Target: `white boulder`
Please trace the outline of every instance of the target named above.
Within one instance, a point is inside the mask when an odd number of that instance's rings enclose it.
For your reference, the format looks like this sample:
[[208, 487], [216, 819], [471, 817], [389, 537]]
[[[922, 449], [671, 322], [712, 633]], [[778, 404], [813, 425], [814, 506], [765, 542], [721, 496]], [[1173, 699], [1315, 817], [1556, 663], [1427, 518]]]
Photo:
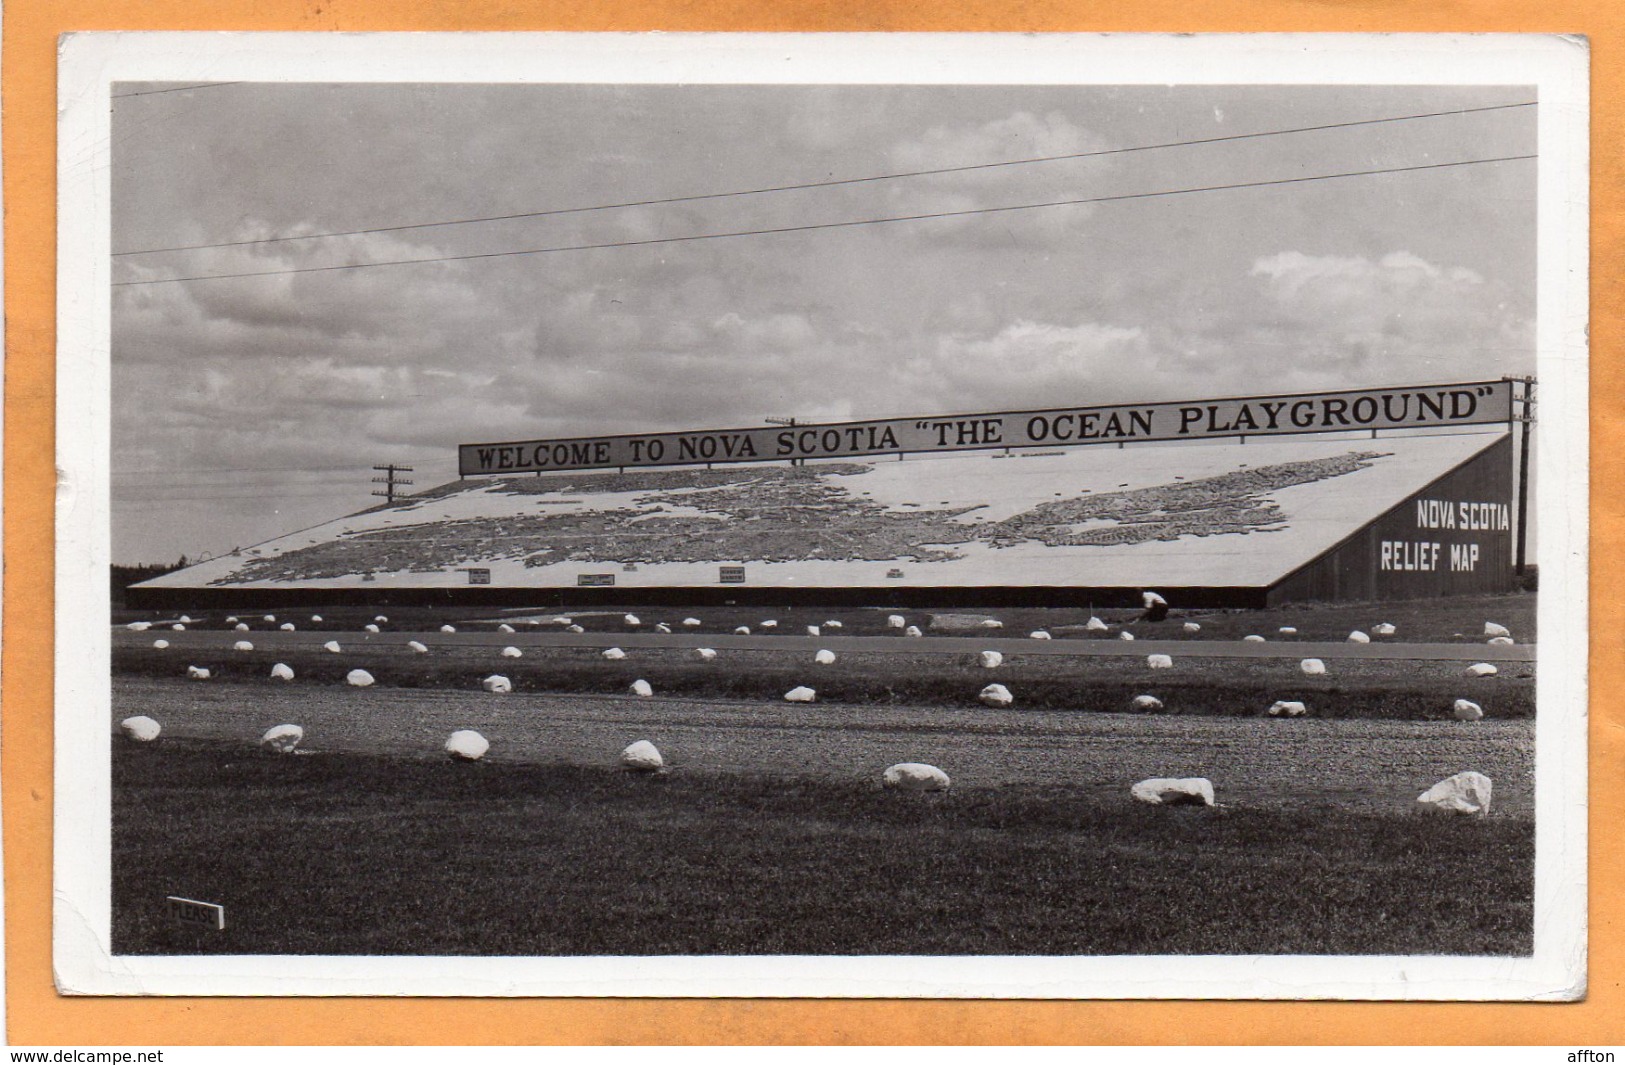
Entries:
[[981, 627], [989, 629], [999, 629], [1003, 628], [1003, 623], [997, 619], [987, 618], [980, 622]]
[[1152, 669], [1163, 669], [1172, 668], [1173, 663], [1170, 655], [1157, 653], [1147, 656], [1147, 666]]
[[485, 691], [496, 694], [507, 694], [512, 692], [512, 681], [504, 675], [490, 675], [482, 681], [482, 686]]
[[626, 658], [626, 652], [618, 647], [611, 647], [604, 650], [601, 654], [602, 657], [609, 660], [621, 660]]
[[662, 634], [671, 634], [672, 630], [668, 624], [662, 622], [655, 625], [655, 632]]
[[1131, 789], [1132, 796], [1139, 801], [1155, 805], [1195, 805], [1216, 806], [1213, 787], [1207, 778], [1151, 778], [1135, 784]]
[[1182, 626], [1183, 631], [1191, 633], [1195, 633], [1201, 630], [1200, 624], [1193, 622], [1185, 622]]
[[370, 686], [374, 683], [374, 679], [370, 673], [361, 669], [356, 669], [349, 672], [346, 677], [346, 681], [350, 686], [365, 687]]
[[1254, 634], [1250, 634], [1243, 637], [1243, 642], [1266, 642], [1266, 638], [1261, 635]]
[[903, 629], [907, 623], [905, 616], [892, 614], [888, 616], [887, 621], [888, 627], [894, 629]]
[[170, 626], [172, 631], [186, 631], [186, 626], [183, 624], [177, 623]]
[[321, 615], [317, 614], [311, 616], [310, 621], [313, 623], [322, 623], [323, 619]]
[[1371, 640], [1370, 636], [1365, 632], [1358, 630], [1352, 630], [1346, 638], [1347, 642], [1359, 644], [1369, 644]]
[[453, 634], [457, 631], [455, 627], [449, 624], [445, 624], [440, 627], [439, 631], [443, 634]]
[[276, 623], [277, 619], [275, 615], [269, 614], [263, 616], [263, 621], [267, 623]]
[[511, 625], [504, 623], [499, 625], [497, 631], [504, 634], [513, 634], [516, 630]]
[[980, 652], [979, 657], [979, 663], [984, 668], [995, 668], [1001, 665], [1004, 660], [1001, 652], [989, 650]]
[[1124, 630], [1119, 633], [1119, 639], [1125, 641], [1132, 641], [1136, 639], [1133, 633], [1127, 630]]
[[150, 630], [152, 626], [150, 622], [142, 621], [136, 621], [128, 624], [126, 627], [129, 631], [141, 632]]
[[642, 624], [641, 620], [635, 615], [631, 614], [625, 614], [622, 621], [629, 627], [637, 627]]
[[323, 644], [323, 649], [331, 653], [339, 653], [343, 650], [337, 641], [329, 641]]
[[783, 696], [785, 701], [800, 703], [809, 703], [816, 700], [816, 690], [805, 686], [799, 686], [792, 689]]
[[808, 625], [806, 628], [806, 634], [814, 637], [822, 635], [821, 627], [817, 625]]
[[569, 626], [574, 623], [573, 618], [565, 616], [556, 616], [551, 619], [552, 623], [564, 626]]
[[523, 656], [522, 651], [516, 647], [512, 646], [505, 646], [501, 652], [501, 656], [511, 658], [519, 658]]
[[1290, 626], [1280, 626], [1277, 632], [1282, 635], [1297, 635], [1298, 631], [1296, 627]]
[[188, 614], [183, 614], [179, 619], [180, 622], [188, 624], [195, 622]]
[[1391, 636], [1395, 634], [1397, 630], [1393, 624], [1384, 622], [1373, 626], [1372, 633], [1379, 636]]
[[759, 623], [759, 627], [763, 629], [776, 629], [778, 626], [778, 621], [774, 619], [766, 619]]
[[252, 651], [255, 647], [250, 641], [240, 640], [233, 643], [233, 650], [240, 652]]
[[1492, 780], [1483, 774], [1469, 771], [1459, 773], [1438, 782], [1418, 797], [1417, 802], [1429, 808], [1447, 813], [1472, 814], [1488, 814], [1492, 796]]
[[922, 637], [923, 635], [922, 630], [917, 626], [911, 625], [906, 627], [905, 634], [906, 637]]
[[836, 656], [832, 651], [825, 649], [821, 649], [816, 652], [814, 659], [815, 663], [823, 665], [833, 664], [836, 660]]
[[1132, 701], [1130, 706], [1135, 712], [1150, 713], [1161, 712], [1164, 708], [1163, 701], [1153, 696], [1146, 694], [1136, 696]]
[[700, 660], [708, 662], [716, 659], [717, 653], [714, 649], [708, 648], [698, 648], [695, 653]]
[[646, 772], [657, 771], [664, 767], [663, 757], [655, 746], [647, 740], [638, 740], [624, 748], [620, 755], [620, 764], [627, 769]]
[[369, 623], [364, 626], [364, 631], [371, 634], [377, 634], [381, 631], [378, 625]]
[[580, 634], [585, 632], [584, 628], [578, 624], [571, 623], [573, 624], [568, 625], [566, 631], [573, 633]]
[[1323, 675], [1327, 672], [1325, 664], [1322, 660], [1314, 658], [1308, 658], [1301, 661], [1300, 666], [1302, 672], [1306, 675]]
[[840, 630], [844, 628], [844, 626], [842, 622], [838, 620], [827, 620], [821, 624], [823, 628], [835, 630]]
[[1099, 632], [1108, 631], [1109, 627], [1104, 621], [1095, 616], [1091, 616], [1085, 623], [1085, 629], [1088, 631], [1095, 631]]
[[747, 626], [737, 626], [733, 631], [733, 634], [738, 635], [751, 635], [751, 629]]
[[637, 679], [630, 685], [629, 690], [632, 695], [640, 697], [651, 697], [654, 693], [652, 687], [648, 681], [641, 679]]
[[239, 622], [234, 627], [234, 631], [243, 632], [250, 631], [250, 627], [248, 624]]
[[1485, 716], [1480, 704], [1464, 699], [1458, 699], [1454, 701], [1452, 712], [1454, 719], [1462, 721], [1479, 721]]
[[423, 654], [428, 653], [428, 647], [419, 641], [413, 640], [408, 642], [408, 646], [414, 653]]
[[294, 671], [287, 665], [283, 663], [278, 663], [273, 666], [270, 674], [271, 678], [286, 681], [292, 681], [295, 677]]
[[1484, 635], [1488, 637], [1499, 636], [1511, 636], [1510, 631], [1505, 626], [1492, 622], [1485, 622], [1484, 627]]
[[685, 627], [698, 627], [702, 625], [702, 622], [699, 618], [689, 617], [682, 620], [682, 625]]
[[1048, 640], [1052, 639], [1051, 634], [1043, 630], [1035, 630], [1029, 634], [1029, 638], [1036, 640]]
[[1268, 709], [1269, 716], [1284, 716], [1291, 717], [1304, 716], [1307, 712], [1306, 705], [1300, 701], [1283, 701], [1274, 702]]
[[158, 639], [154, 641], [153, 646], [156, 649], [167, 649], [170, 645], [168, 641], [163, 639]]
[[382, 615], [378, 615], [373, 619], [375, 623], [382, 624], [388, 623], [388, 618]]
[[882, 782], [884, 787], [905, 791], [947, 791], [950, 786], [950, 780], [947, 774], [939, 768], [925, 763], [900, 763], [889, 767], [883, 773]]
[[1497, 667], [1488, 663], [1477, 663], [1467, 667], [1466, 674], [1476, 677], [1484, 677], [1496, 675], [1498, 671]]
[[1013, 704], [1013, 696], [1005, 686], [998, 684], [989, 684], [980, 691], [978, 698], [984, 705], [1000, 708], [1007, 707]]
[[282, 631], [296, 631], [296, 627], [293, 623], [289, 622], [287, 623], [283, 623], [278, 627]]
[[126, 738], [136, 742], [147, 743], [156, 740], [161, 732], [161, 726], [152, 718], [145, 716], [133, 716], [120, 721], [120, 732]]
[[1491, 645], [1512, 645], [1516, 642], [1512, 637], [1506, 636], [1497, 636], [1489, 638], [1486, 642]]
[[446, 742], [445, 749], [449, 755], [455, 759], [472, 761], [482, 758], [489, 749], [489, 742], [478, 732], [471, 730], [459, 730], [452, 733]]
[[188, 666], [187, 674], [189, 679], [196, 680], [206, 680], [210, 678], [210, 672], [207, 668], [192, 666]]
[[292, 754], [305, 735], [301, 726], [294, 724], [282, 724], [268, 729], [262, 736], [260, 743], [262, 748], [275, 753]]
[[238, 623], [240, 619], [236, 616], [228, 616], [225, 620], [226, 624], [234, 624]]

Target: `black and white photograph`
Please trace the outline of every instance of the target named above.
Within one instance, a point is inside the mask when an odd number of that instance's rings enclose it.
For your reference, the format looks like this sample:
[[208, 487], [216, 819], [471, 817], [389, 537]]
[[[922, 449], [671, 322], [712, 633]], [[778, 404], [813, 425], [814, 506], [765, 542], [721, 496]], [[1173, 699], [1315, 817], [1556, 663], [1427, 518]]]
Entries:
[[80, 34], [63, 51], [58, 666], [57, 970], [65, 993], [1574, 999], [1585, 992], [1585, 48], [1562, 37], [460, 35]]

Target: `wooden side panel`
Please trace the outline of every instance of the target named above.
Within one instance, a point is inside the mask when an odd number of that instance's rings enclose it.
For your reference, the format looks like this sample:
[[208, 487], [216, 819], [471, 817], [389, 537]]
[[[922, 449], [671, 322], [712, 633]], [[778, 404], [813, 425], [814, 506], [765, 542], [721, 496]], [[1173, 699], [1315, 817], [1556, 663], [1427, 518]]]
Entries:
[[1363, 601], [1511, 591], [1513, 575], [1513, 446], [1510, 434], [1376, 519], [1338, 546], [1278, 582], [1268, 593], [1269, 603], [1314, 600]]

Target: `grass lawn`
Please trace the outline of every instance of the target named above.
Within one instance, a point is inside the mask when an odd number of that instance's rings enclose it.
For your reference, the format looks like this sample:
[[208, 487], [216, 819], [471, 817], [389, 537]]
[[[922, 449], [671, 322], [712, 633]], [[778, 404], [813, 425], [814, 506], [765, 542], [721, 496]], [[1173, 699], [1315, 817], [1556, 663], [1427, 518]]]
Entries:
[[[113, 944], [115, 953], [618, 955], [657, 954], [1190, 954], [1275, 953], [1522, 954], [1532, 947], [1533, 822], [1520, 817], [1450, 818], [1316, 808], [1153, 808], [1135, 804], [1123, 793], [1063, 785], [968, 788], [937, 796], [892, 794], [869, 782], [693, 771], [648, 778], [593, 766], [451, 761], [353, 753], [274, 757], [242, 744], [167, 738], [152, 746], [116, 745], [113, 778]], [[171, 894], [224, 903], [228, 928], [208, 935], [176, 927], [164, 915], [163, 898]]]

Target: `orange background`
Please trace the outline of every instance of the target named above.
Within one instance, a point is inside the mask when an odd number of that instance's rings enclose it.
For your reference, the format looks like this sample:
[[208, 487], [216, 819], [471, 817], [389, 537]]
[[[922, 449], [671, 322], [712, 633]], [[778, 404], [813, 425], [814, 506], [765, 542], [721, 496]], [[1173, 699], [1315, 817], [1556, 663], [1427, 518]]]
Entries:
[[1578, 1046], [1625, 1045], [1625, 888], [1621, 801], [1625, 794], [1625, 722], [1617, 664], [1625, 622], [1618, 611], [1595, 610], [1592, 621], [1590, 994], [1586, 1003], [1541, 1005], [687, 1000], [301, 1000], [294, 1009], [278, 999], [89, 999], [56, 996], [51, 977], [53, 476], [54, 419], [55, 47], [57, 34], [79, 30], [977, 31], [1477, 31], [1586, 33], [1592, 43], [1592, 583], [1594, 604], [1615, 602], [1621, 529], [1618, 502], [1609, 496], [1625, 446], [1619, 390], [1625, 197], [1621, 151], [1625, 138], [1625, 6], [1607, 0], [1240, 0], [956, 0], [860, 0], [843, 4], [822, 0], [624, 0], [616, 5], [575, 0], [12, 0], [4, 9], [3, 110], [6, 355], [4, 524], [3, 781], [7, 1019], [11, 1044], [84, 1045], [498, 1043], [1326, 1043], [1519, 1043]]

